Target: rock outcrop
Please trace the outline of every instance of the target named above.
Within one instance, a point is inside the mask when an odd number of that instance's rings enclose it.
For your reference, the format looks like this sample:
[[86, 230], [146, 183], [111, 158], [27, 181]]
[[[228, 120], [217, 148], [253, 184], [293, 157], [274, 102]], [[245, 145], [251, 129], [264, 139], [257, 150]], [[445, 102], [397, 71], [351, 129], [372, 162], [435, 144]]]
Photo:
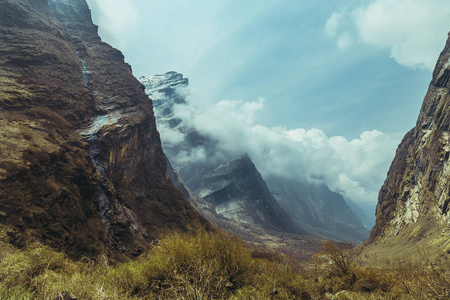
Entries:
[[450, 103], [449, 95], [450, 82], [450, 39], [449, 39], [437, 62], [429, 88], [424, 100], [416, 126], [406, 134], [398, 148], [386, 180], [380, 191], [379, 195], [376, 215], [377, 219], [375, 227], [371, 230], [370, 242], [375, 243], [391, 239], [403, 242], [409, 246], [419, 241], [426, 241], [435, 250], [450, 250], [450, 240], [447, 233], [450, 228], [450, 215], [449, 211], [450, 193]]
[[184, 228], [189, 222], [205, 222], [168, 178], [166, 159], [162, 150], [150, 100], [144, 92], [143, 86], [135, 79], [121, 52], [102, 42], [97, 33], [97, 28], [92, 22], [89, 8], [85, 0], [0, 0], [0, 105], [0, 222], [10, 242], [22, 247], [30, 239], [34, 238], [75, 255], [96, 255], [109, 249], [117, 257], [138, 255], [161, 230], [173, 227]]

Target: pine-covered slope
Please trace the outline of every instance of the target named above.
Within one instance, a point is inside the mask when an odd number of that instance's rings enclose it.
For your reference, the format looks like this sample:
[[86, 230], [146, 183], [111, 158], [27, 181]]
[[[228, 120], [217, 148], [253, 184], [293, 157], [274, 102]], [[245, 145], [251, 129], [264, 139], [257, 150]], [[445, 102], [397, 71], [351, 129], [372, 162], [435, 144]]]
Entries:
[[143, 251], [151, 239], [156, 237], [159, 231], [168, 227], [184, 227], [192, 221], [205, 221], [181, 195], [168, 178], [166, 160], [156, 128], [151, 101], [146, 95], [142, 86], [133, 76], [120, 51], [102, 42], [97, 33], [97, 28], [92, 22], [89, 8], [85, 0], [0, 0], [0, 9], [0, 220], [3, 232], [12, 243], [22, 247], [31, 239], [37, 239], [75, 255], [96, 254], [110, 249], [117, 255], [133, 256]]

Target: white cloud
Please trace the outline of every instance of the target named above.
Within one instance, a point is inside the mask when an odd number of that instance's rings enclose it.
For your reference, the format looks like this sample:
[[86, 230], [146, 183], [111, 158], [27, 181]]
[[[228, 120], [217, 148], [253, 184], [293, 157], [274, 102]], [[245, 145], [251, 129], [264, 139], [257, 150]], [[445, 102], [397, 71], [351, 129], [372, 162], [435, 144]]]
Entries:
[[170, 145], [175, 145], [180, 143], [184, 141], [185, 136], [180, 132], [172, 129], [168, 124], [158, 124], [158, 131], [162, 137], [163, 135], [164, 137], [164, 142]]
[[178, 163], [185, 164], [195, 161], [196, 162], [205, 162], [209, 159], [205, 148], [201, 146], [189, 149], [184, 149], [177, 153], [176, 159]]
[[[337, 18], [337, 13], [341, 21], [344, 17], [341, 12], [334, 12], [325, 24], [325, 32], [329, 31], [334, 34], [328, 36], [337, 40], [338, 48], [343, 49], [350, 45], [345, 35], [350, 31], [354, 32], [363, 43], [388, 50], [391, 56], [397, 63], [409, 67], [433, 70], [439, 54], [443, 48], [450, 26], [450, 6], [447, 0], [374, 0], [370, 4], [355, 8], [351, 13], [347, 13], [347, 17], [351, 18], [352, 22], [349, 26], [332, 26]], [[344, 33], [340, 34], [338, 30], [340, 28]]]
[[426, 68], [432, 70], [434, 67], [438, 56], [444, 45], [445, 39], [450, 28], [450, 6], [447, 0], [378, 0], [365, 8], [355, 11], [355, 19], [358, 30], [363, 42], [383, 48], [390, 49], [391, 56], [400, 64], [410, 67]]
[[121, 48], [122, 50], [126, 48], [126, 44], [124, 40], [130, 27], [137, 24], [138, 16], [138, 12], [132, 0], [86, 0], [91, 8], [95, 9], [94, 21], [99, 27], [100, 35], [115, 46]]
[[350, 36], [348, 32], [347, 32], [343, 34], [339, 36], [339, 37], [337, 40], [337, 45], [340, 50], [344, 50], [348, 48], [352, 43]]
[[352, 40], [349, 32], [339, 33], [339, 29], [343, 27], [345, 28], [348, 22], [349, 16], [346, 11], [338, 11], [340, 12], [335, 12], [330, 16], [326, 22], [324, 29], [325, 35], [329, 38], [335, 39], [337, 47], [341, 50], [345, 50], [352, 44]]
[[[248, 102], [227, 100], [221, 101], [214, 105], [203, 105], [197, 108], [192, 105], [179, 105], [175, 111], [176, 116], [184, 120], [184, 122], [194, 127], [201, 133], [220, 141], [215, 150], [217, 156], [229, 158], [236, 158], [244, 153], [248, 153], [263, 176], [275, 175], [306, 180], [323, 178], [331, 189], [339, 192], [361, 204], [375, 205], [378, 192], [384, 180], [400, 137], [382, 133], [376, 130], [363, 132], [358, 139], [349, 140], [341, 136], [328, 137], [321, 129], [289, 129], [277, 127], [270, 128], [259, 124], [258, 119], [258, 113], [264, 109], [264, 99], [252, 102]], [[190, 159], [195, 160], [197, 154], [201, 160], [205, 158], [198, 153], [204, 153], [200, 148], [193, 153], [181, 155], [184, 163]]]
[[336, 36], [339, 25], [340, 25], [343, 14], [344, 13], [338, 12], [333, 12], [333, 13], [327, 21], [324, 29], [325, 33], [328, 37], [332, 37]]

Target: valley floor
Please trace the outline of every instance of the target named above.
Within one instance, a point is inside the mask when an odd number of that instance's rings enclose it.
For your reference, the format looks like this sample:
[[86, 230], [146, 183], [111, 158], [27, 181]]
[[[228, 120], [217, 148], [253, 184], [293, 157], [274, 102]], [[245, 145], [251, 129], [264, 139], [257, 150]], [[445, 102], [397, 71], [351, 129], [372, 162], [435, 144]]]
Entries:
[[70, 299], [71, 295], [77, 299], [279, 299], [450, 299], [450, 262], [446, 257], [430, 262], [424, 257], [420, 264], [406, 258], [398, 260], [383, 268], [364, 267], [353, 262], [341, 247], [330, 242], [325, 242], [318, 253], [308, 260], [301, 261], [260, 247], [249, 246], [233, 235], [220, 231], [208, 232], [195, 228], [188, 232], [169, 232], [147, 253], [137, 260], [123, 263], [110, 264], [104, 255], [95, 260], [87, 259], [76, 261], [41, 244], [33, 244], [23, 249], [16, 249], [5, 243], [0, 243], [0, 299]]

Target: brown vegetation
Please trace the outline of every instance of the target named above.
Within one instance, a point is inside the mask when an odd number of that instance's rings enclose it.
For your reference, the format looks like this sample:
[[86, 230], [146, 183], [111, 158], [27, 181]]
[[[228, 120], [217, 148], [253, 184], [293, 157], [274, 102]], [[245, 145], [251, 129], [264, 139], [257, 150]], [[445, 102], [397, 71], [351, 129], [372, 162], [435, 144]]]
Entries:
[[81, 253], [95, 257], [105, 250], [106, 234], [104, 226], [98, 214], [97, 189], [100, 180], [88, 153], [88, 145], [77, 135], [71, 131], [71, 125], [57, 113], [43, 107], [24, 110], [21, 114], [0, 112], [0, 215], [0, 223], [7, 236], [8, 242], [22, 248], [30, 241], [36, 239], [57, 249], [62, 250], [75, 256]]
[[330, 242], [324, 244], [321, 252], [316, 254], [311, 260], [303, 262], [260, 248], [253, 250], [233, 235], [219, 231], [207, 232], [202, 229], [193, 229], [189, 233], [173, 232], [167, 233], [150, 251], [134, 261], [113, 265], [109, 264], [103, 255], [94, 260], [73, 261], [62, 254], [39, 244], [33, 244], [24, 249], [18, 250], [6, 244], [0, 244], [0, 299], [55, 299], [62, 293], [68, 291], [80, 299], [350, 299], [448, 299], [450, 283], [449, 271], [450, 263], [447, 259], [432, 262], [427, 260], [425, 265], [419, 265], [407, 260], [399, 261], [387, 268], [366, 268], [355, 264], [348, 258], [345, 250]]

